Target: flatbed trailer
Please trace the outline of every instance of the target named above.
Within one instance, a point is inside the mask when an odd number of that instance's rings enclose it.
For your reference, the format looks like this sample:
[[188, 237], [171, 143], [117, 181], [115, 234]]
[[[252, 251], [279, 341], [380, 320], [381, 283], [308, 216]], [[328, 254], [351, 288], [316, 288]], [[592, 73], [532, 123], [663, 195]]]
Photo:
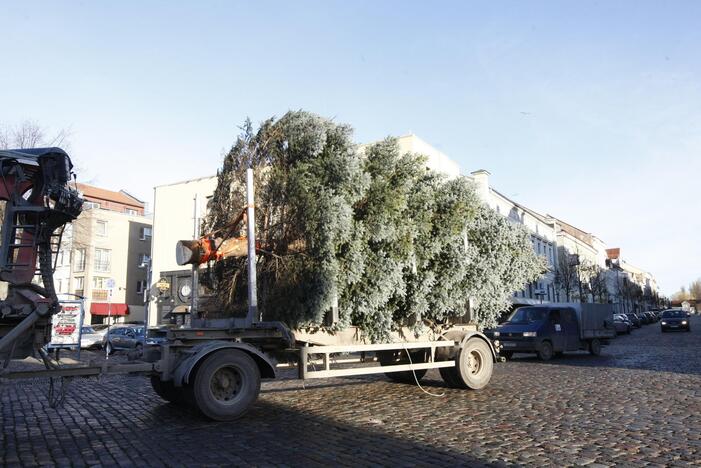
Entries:
[[[392, 380], [406, 383], [419, 382], [429, 369], [437, 369], [448, 386], [476, 390], [483, 388], [490, 382], [494, 362], [498, 361], [498, 347], [472, 326], [453, 326], [438, 336], [412, 334], [393, 343], [370, 344], [351, 338], [360, 335], [352, 329], [334, 335], [321, 331], [292, 331], [275, 322], [260, 322], [249, 328], [197, 328], [165, 330], [166, 340], [163, 344], [145, 347], [141, 359], [123, 363], [104, 362], [100, 364], [75, 365], [39, 370], [7, 372], [1, 376], [10, 379], [45, 377], [85, 377], [116, 374], [140, 374], [150, 378], [153, 389], [161, 398], [176, 404], [193, 405], [209, 418], [222, 421], [235, 419], [242, 415], [258, 397], [262, 379], [278, 378], [278, 363], [289, 362], [297, 366], [297, 377], [303, 380], [384, 373]], [[335, 356], [344, 355], [343, 363], [336, 363]], [[354, 355], [356, 359], [349, 359], [347, 354]]]

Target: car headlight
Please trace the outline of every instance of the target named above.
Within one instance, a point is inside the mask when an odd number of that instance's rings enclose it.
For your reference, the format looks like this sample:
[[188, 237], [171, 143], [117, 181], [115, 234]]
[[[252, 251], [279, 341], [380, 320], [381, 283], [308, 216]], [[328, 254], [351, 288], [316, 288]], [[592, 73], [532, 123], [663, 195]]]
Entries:
[[687, 321], [685, 320], [681, 322], [682, 325], [686, 325], [687, 323]]
[[493, 334], [494, 337], [498, 337], [500, 336], [500, 332], [496, 331]]
[[526, 331], [528, 332], [523, 332], [523, 336], [526, 337], [535, 337], [537, 336], [537, 332], [535, 331]]
[[662, 321], [661, 324], [662, 325], [666, 325], [667, 324], [666, 321]]

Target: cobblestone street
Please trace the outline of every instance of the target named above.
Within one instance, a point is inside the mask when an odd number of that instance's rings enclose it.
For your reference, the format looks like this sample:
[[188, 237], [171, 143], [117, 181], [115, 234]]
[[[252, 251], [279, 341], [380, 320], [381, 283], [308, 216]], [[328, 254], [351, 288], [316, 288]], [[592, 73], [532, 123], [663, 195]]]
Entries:
[[304, 388], [299, 380], [264, 382], [261, 396], [252, 410], [236, 423], [212, 423], [190, 410], [164, 403], [152, 391], [146, 378], [134, 376], [72, 381], [64, 408], [50, 410], [45, 399], [46, 381], [3, 383], [0, 389], [2, 431], [0, 441], [3, 464], [32, 466], [37, 464], [126, 466], [267, 465], [532, 465], [684, 465], [701, 463], [701, 319], [694, 317], [691, 333], [660, 333], [659, 324], [649, 325], [617, 339], [598, 358], [584, 353], [563, 356], [546, 363], [524, 356], [496, 366], [491, 384], [480, 393], [445, 388], [437, 373], [430, 372], [424, 382], [427, 390], [442, 397], [429, 396], [415, 386], [392, 383], [383, 377], [348, 378], [313, 381]]

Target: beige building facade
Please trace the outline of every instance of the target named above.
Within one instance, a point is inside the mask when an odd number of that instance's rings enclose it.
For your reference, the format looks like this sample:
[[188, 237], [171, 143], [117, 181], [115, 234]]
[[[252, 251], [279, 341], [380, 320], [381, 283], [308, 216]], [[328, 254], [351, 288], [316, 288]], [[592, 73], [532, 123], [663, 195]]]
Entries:
[[78, 219], [66, 228], [58, 254], [54, 278], [56, 290], [60, 298], [71, 299], [82, 296], [85, 300], [85, 323], [96, 323], [139, 322], [144, 321], [145, 313], [144, 295], [148, 285], [152, 230], [152, 220], [144, 214], [144, 203], [123, 192], [114, 192], [81, 184], [80, 189], [85, 199], [84, 209]]

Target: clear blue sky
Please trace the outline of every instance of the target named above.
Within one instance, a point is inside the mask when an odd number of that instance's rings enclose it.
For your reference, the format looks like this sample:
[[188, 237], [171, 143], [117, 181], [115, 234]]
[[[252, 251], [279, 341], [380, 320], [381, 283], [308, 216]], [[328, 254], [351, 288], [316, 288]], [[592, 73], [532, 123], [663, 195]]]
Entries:
[[481, 167], [490, 170], [494, 187], [536, 210], [553, 214], [600, 237], [612, 247], [621, 247], [624, 259], [655, 274], [667, 294], [701, 275], [700, 217], [698, 207], [701, 168], [701, 1], [565, 2], [329, 2], [7, 2], [0, 0], [0, 57], [0, 123], [14, 124], [29, 118], [53, 130], [70, 128], [72, 153], [83, 170], [81, 178], [109, 188], [124, 188], [150, 201], [153, 186], [213, 173], [247, 115], [255, 122], [300, 107], [354, 125], [359, 143], [412, 131], [459, 162], [466, 173]]

